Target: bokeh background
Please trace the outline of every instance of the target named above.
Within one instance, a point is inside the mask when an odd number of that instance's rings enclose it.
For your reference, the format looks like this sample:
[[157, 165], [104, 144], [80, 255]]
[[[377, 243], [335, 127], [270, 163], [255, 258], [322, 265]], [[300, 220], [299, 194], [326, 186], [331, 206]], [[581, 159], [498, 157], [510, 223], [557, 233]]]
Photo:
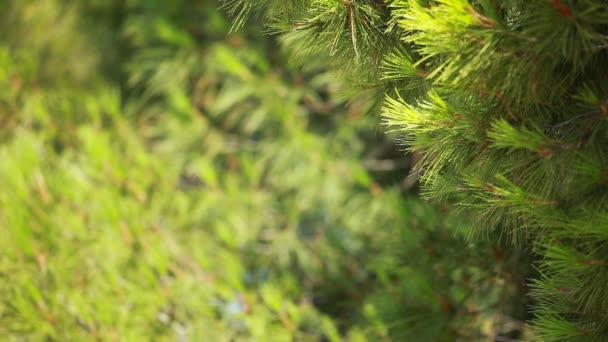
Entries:
[[410, 171], [417, 157], [408, 155], [384, 130], [375, 111], [375, 98], [345, 88], [338, 77], [325, 68], [322, 55], [303, 66], [294, 62], [283, 38], [269, 35], [253, 20], [237, 32], [230, 32], [231, 23], [217, 1], [103, 0], [2, 0], [0, 38], [0, 338], [4, 341], [514, 341], [525, 336], [526, 300], [527, 253], [506, 248], [497, 240], [472, 244], [466, 241], [466, 218], [448, 216], [441, 206], [431, 206], [420, 199]]

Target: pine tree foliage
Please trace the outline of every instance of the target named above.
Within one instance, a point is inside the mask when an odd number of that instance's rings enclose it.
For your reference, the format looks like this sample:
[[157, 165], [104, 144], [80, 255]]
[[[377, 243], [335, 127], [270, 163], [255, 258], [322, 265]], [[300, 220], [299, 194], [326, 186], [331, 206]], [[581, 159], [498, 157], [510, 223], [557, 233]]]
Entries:
[[[426, 196], [451, 203], [470, 217], [475, 227], [474, 237], [496, 229], [513, 240], [532, 245], [542, 259], [538, 266], [541, 276], [534, 281], [535, 317], [532, 323], [538, 339], [545, 341], [606, 341], [608, 337], [608, 195], [607, 187], [608, 153], [608, 2], [600, 0], [477, 0], [437, 0], [345, 1], [313, 0], [301, 2], [297, 11], [276, 10], [272, 0], [258, 6], [246, 0], [228, 2], [232, 9], [256, 6], [274, 27], [280, 21], [286, 34], [298, 36], [309, 49], [324, 49], [333, 55], [338, 65], [357, 65], [348, 76], [358, 78], [360, 68], [371, 71], [373, 86], [380, 86], [387, 95], [383, 115], [389, 129], [403, 133], [404, 142], [410, 150], [423, 152], [420, 164]], [[299, 27], [302, 23], [308, 23], [303, 32]]]
[[260, 14], [268, 20], [271, 32], [292, 31], [290, 39], [296, 45], [292, 50], [303, 60], [307, 60], [311, 55], [324, 54], [332, 56], [337, 68], [347, 76], [357, 75], [353, 80], [362, 81], [361, 85], [371, 83], [380, 78], [379, 69], [383, 55], [398, 42], [398, 35], [387, 34], [389, 18], [389, 11], [387, 5], [380, 1], [340, 1], [328, 0], [322, 1], [294, 0], [288, 1], [264, 0], [255, 2], [234, 0], [223, 1], [228, 12], [236, 15], [235, 27], [242, 26], [244, 18], [251, 12]]

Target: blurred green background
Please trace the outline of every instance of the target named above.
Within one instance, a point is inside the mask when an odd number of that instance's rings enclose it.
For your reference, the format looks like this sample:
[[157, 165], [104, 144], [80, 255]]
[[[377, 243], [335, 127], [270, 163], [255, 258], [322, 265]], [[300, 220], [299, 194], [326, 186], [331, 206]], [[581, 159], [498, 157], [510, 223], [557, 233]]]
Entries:
[[512, 253], [496, 242], [468, 244], [459, 233], [466, 224], [419, 200], [408, 176], [412, 157], [404, 155], [383, 133], [375, 115], [366, 114], [373, 105], [362, 101], [345, 102], [346, 88], [325, 69], [322, 56], [304, 69], [290, 62], [288, 51], [253, 22], [240, 32], [229, 34], [231, 24], [216, 1], [92, 0], [3, 0], [0, 21], [0, 320], [0, 341], [498, 341], [498, 336], [524, 336], [525, 299], [523, 253]]

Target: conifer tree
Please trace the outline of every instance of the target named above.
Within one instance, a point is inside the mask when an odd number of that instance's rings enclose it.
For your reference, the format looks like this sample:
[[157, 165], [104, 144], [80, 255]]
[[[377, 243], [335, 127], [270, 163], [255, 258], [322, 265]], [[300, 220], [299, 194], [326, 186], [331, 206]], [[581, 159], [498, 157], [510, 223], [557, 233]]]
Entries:
[[389, 130], [401, 132], [408, 150], [420, 152], [423, 156], [418, 164], [426, 197], [447, 202], [470, 217], [474, 227], [471, 234], [474, 239], [496, 230], [514, 242], [531, 245], [541, 259], [537, 265], [540, 275], [533, 280], [534, 318], [531, 323], [537, 339], [544, 341], [608, 341], [608, 115], [608, 2], [599, 0], [224, 0], [224, 5], [235, 17], [236, 26], [242, 25], [249, 14], [263, 16], [273, 31], [284, 33], [303, 63], [320, 53], [329, 56], [335, 68], [355, 84], [385, 93], [383, 116]]

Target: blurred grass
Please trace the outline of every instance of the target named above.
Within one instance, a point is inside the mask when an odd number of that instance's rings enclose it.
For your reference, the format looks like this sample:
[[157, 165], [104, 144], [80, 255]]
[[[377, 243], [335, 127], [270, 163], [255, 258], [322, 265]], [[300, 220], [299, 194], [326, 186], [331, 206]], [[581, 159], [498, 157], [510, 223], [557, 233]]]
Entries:
[[[389, 183], [384, 183], [365, 169], [363, 161], [382, 141], [373, 117], [364, 116], [356, 105], [346, 109], [339, 96], [343, 85], [321, 69], [304, 72], [286, 62], [275, 41], [255, 30], [227, 36], [230, 22], [219, 13], [215, 1], [88, 1], [31, 0], [9, 3], [0, 19], [0, 120], [0, 273], [0, 338], [11, 341], [323, 341], [483, 339], [506, 322], [497, 312], [511, 312], [510, 298], [518, 286], [504, 286], [504, 278], [519, 276], [504, 269], [511, 263], [488, 245], [469, 246], [450, 232], [459, 222], [440, 216], [434, 209]], [[482, 304], [492, 308], [484, 313], [466, 314]], [[472, 335], [463, 337], [454, 324]]]
[[[396, 212], [385, 209], [365, 191], [349, 193], [350, 188], [357, 183], [346, 162], [315, 151], [311, 152], [289, 141], [275, 148], [269, 146], [260, 153], [239, 151], [228, 155], [228, 167], [217, 167], [211, 155], [178, 152], [163, 154], [149, 151], [132, 126], [116, 115], [105, 125], [92, 119], [75, 127], [70, 138], [74, 146], [58, 152], [47, 142], [55, 139], [51, 130], [41, 126], [37, 133], [20, 127], [12, 140], [0, 148], [0, 176], [5, 186], [0, 198], [1, 224], [9, 230], [1, 239], [3, 287], [2, 330], [27, 333], [33, 337], [78, 340], [92, 335], [103, 339], [137, 340], [154, 338], [187, 330], [190, 338], [219, 340], [237, 334], [245, 324], [252, 335], [262, 340], [267, 336], [286, 336], [309, 316], [317, 320], [309, 303], [288, 301], [289, 297], [298, 298], [306, 287], [313, 287], [326, 277], [337, 276], [347, 267], [363, 273], [363, 266], [356, 256], [362, 251], [366, 233], [356, 231], [362, 227], [389, 221]], [[302, 141], [318, 145], [315, 138], [303, 133]], [[301, 167], [312, 162], [320, 168]], [[395, 194], [381, 195], [389, 201]]]

